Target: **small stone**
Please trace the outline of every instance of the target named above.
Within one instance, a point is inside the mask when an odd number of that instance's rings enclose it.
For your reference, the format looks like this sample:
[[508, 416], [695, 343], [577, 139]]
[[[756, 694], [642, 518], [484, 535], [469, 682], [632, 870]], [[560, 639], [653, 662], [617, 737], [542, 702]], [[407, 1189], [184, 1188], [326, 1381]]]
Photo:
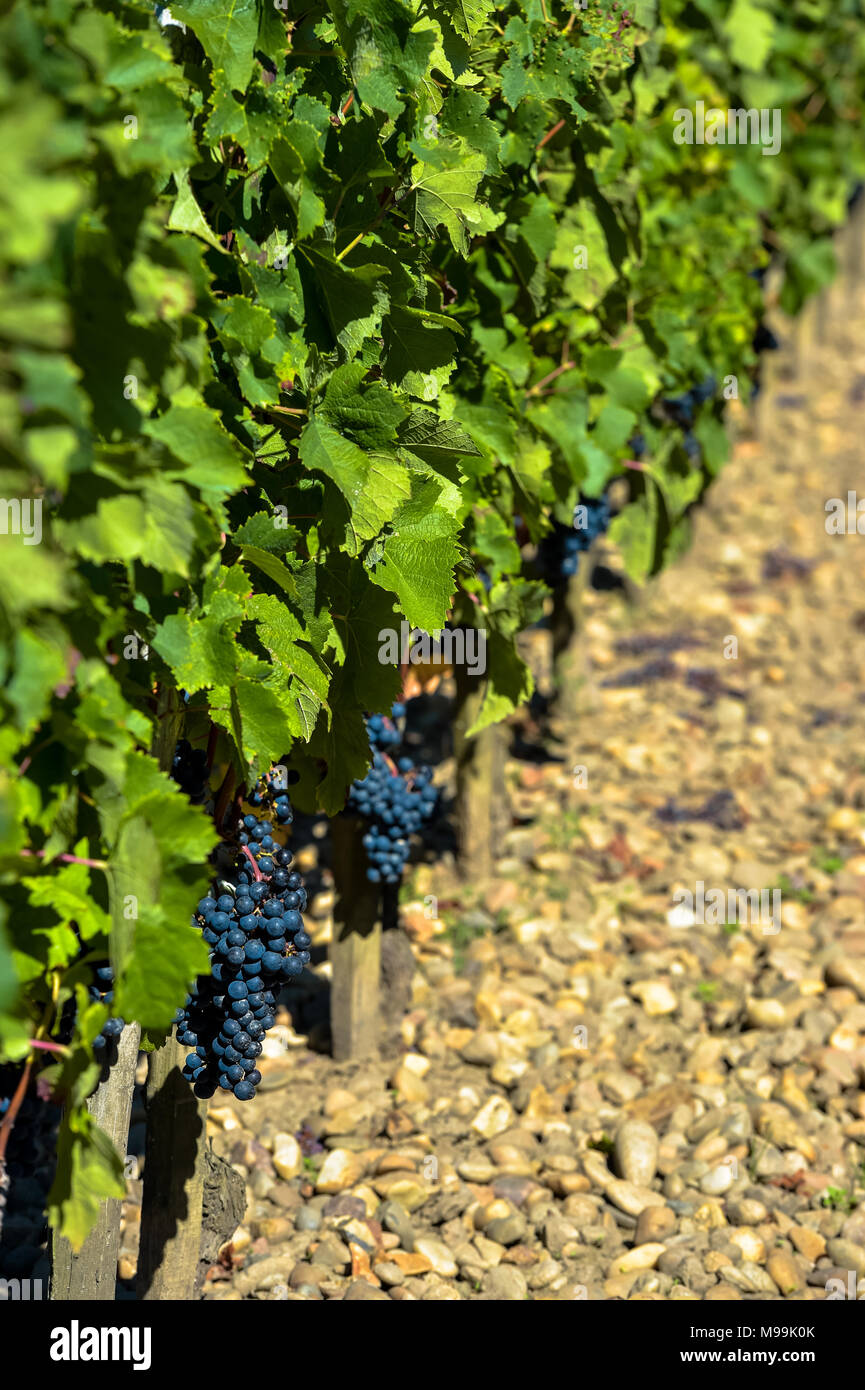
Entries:
[[[296, 1255], [287, 1252], [258, 1260], [254, 1263], [241, 1269], [234, 1274], [234, 1288], [243, 1298], [258, 1289], [274, 1287], [278, 1284], [290, 1284], [293, 1271], [299, 1266]], [[325, 1279], [332, 1277], [332, 1271], [321, 1268], [318, 1272], [320, 1278]], [[302, 1269], [309, 1271], [315, 1267], [309, 1265], [302, 1265]], [[315, 1283], [319, 1281], [313, 1277], [308, 1282]]]
[[721, 1195], [730, 1189], [735, 1180], [733, 1165], [722, 1163], [715, 1166], [699, 1180], [700, 1191], [707, 1195]]
[[804, 1134], [793, 1116], [782, 1105], [775, 1103], [760, 1105], [757, 1117], [757, 1130], [760, 1135], [781, 1150], [794, 1150], [800, 1153], [811, 1163], [816, 1159], [816, 1151], [810, 1139]]
[[426, 1257], [433, 1271], [443, 1277], [454, 1277], [458, 1271], [458, 1267], [448, 1246], [441, 1240], [431, 1237], [420, 1237], [415, 1240], [415, 1247], [417, 1253]]
[[641, 1002], [646, 1013], [649, 1017], [661, 1016], [675, 1012], [679, 1006], [678, 998], [668, 985], [661, 981], [644, 981], [635, 983], [631, 988], [631, 993]]
[[746, 1005], [746, 1011], [749, 1022], [756, 1028], [779, 1029], [787, 1027], [788, 1023], [787, 1011], [784, 1005], [780, 1000], [769, 998], [748, 998]]
[[736, 1288], [725, 1282], [722, 1282], [708, 1289], [704, 1296], [705, 1301], [741, 1301], [741, 1294]]
[[805, 1282], [794, 1257], [789, 1252], [782, 1250], [775, 1250], [768, 1258], [767, 1266], [769, 1274], [782, 1293], [786, 1296], [802, 1288]]
[[[474, 1259], [479, 1258], [484, 1268], [490, 1268], [499, 1264], [505, 1251], [503, 1245], [479, 1233], [473, 1239], [472, 1245], [467, 1248], [473, 1251]], [[458, 1259], [458, 1263], [464, 1263]]]
[[462, 1301], [462, 1297], [459, 1291], [454, 1286], [437, 1282], [426, 1290], [422, 1297], [422, 1301]]
[[647, 1206], [638, 1216], [633, 1238], [635, 1246], [661, 1241], [675, 1231], [677, 1223], [677, 1219], [673, 1210], [668, 1206]]
[[394, 1073], [392, 1079], [392, 1085], [396, 1090], [400, 1099], [410, 1104], [421, 1104], [426, 1102], [430, 1096], [429, 1088], [425, 1081], [404, 1063]]
[[854, 807], [840, 807], [828, 815], [825, 822], [826, 829], [838, 833], [843, 836], [852, 835], [859, 829], [861, 822], [861, 815]]
[[583, 1168], [586, 1175], [594, 1185], [606, 1190], [615, 1179], [615, 1175], [611, 1172], [604, 1156], [596, 1150], [588, 1149], [580, 1155]]
[[749, 1227], [743, 1227], [736, 1230], [731, 1231], [728, 1238], [741, 1252], [743, 1260], [761, 1264], [766, 1261], [766, 1244], [756, 1231]]
[[707, 1230], [718, 1229], [727, 1225], [722, 1205], [718, 1199], [710, 1198], [693, 1212], [693, 1221], [699, 1229]]
[[419, 1276], [425, 1274], [433, 1269], [432, 1261], [424, 1254], [402, 1250], [390, 1251], [389, 1262], [396, 1266], [408, 1277]]
[[493, 1082], [508, 1089], [512, 1089], [531, 1067], [526, 1059], [514, 1059], [499, 1058], [490, 1070], [490, 1077]]
[[796, 1249], [807, 1260], [814, 1263], [826, 1253], [826, 1240], [824, 1236], [808, 1227], [802, 1226], [793, 1226], [788, 1233], [789, 1238]]
[[525, 1220], [517, 1211], [510, 1215], [490, 1221], [485, 1229], [487, 1237], [498, 1244], [504, 1246], [517, 1245], [525, 1236], [527, 1231]]
[[298, 1211], [295, 1217], [295, 1226], [298, 1231], [314, 1231], [319, 1229], [322, 1223], [322, 1216], [320, 1211], [315, 1208], [308, 1206], [303, 1206]]
[[865, 1275], [865, 1247], [843, 1238], [837, 1238], [828, 1240], [827, 1247], [827, 1252], [834, 1264], [846, 1270], [852, 1270], [860, 1277]]
[[405, 1171], [397, 1171], [384, 1174], [374, 1180], [373, 1185], [375, 1191], [385, 1200], [396, 1201], [408, 1212], [412, 1212], [423, 1206], [430, 1198], [430, 1192], [416, 1173]]
[[529, 1159], [523, 1150], [514, 1145], [501, 1143], [490, 1144], [490, 1155], [498, 1170], [508, 1175], [523, 1178], [533, 1176], [539, 1170], [539, 1164], [537, 1160]]
[[348, 1286], [343, 1296], [343, 1301], [391, 1301], [389, 1296], [383, 1289], [375, 1287], [364, 1279], [359, 1278], [353, 1280]]
[[272, 1175], [261, 1168], [257, 1168], [252, 1175], [248, 1187], [257, 1201], [262, 1201], [268, 1197], [275, 1185], [275, 1181]]
[[212, 1121], [219, 1125], [228, 1132], [241, 1128], [241, 1123], [233, 1109], [227, 1106], [217, 1106], [209, 1109], [207, 1115], [208, 1121]]
[[237, 1227], [229, 1242], [220, 1249], [220, 1254], [230, 1246], [233, 1254], [239, 1254], [249, 1249], [252, 1243], [252, 1236], [247, 1228], [242, 1225]]
[[293, 1135], [285, 1133], [277, 1133], [274, 1137], [274, 1144], [272, 1161], [274, 1169], [280, 1177], [286, 1180], [293, 1178], [299, 1175], [303, 1167], [303, 1156], [298, 1142]]
[[604, 1283], [604, 1293], [607, 1299], [627, 1299], [635, 1282], [639, 1277], [640, 1271], [632, 1271], [622, 1274], [616, 1274], [607, 1278]]
[[386, 1261], [375, 1265], [375, 1272], [383, 1285], [387, 1287], [399, 1286], [405, 1282], [405, 1275], [398, 1265], [391, 1261]]
[[314, 1252], [314, 1260], [316, 1265], [322, 1265], [340, 1272], [347, 1270], [351, 1264], [351, 1253], [348, 1247], [335, 1233], [328, 1233], [316, 1246]]
[[415, 1233], [407, 1211], [398, 1200], [386, 1200], [376, 1212], [376, 1217], [385, 1230], [397, 1235], [403, 1251], [414, 1252]]
[[608, 1272], [609, 1276], [653, 1268], [667, 1247], [660, 1243], [647, 1243], [630, 1250], [612, 1260]]
[[368, 1213], [365, 1203], [360, 1194], [362, 1188], [353, 1194], [343, 1193], [333, 1196], [324, 1204], [323, 1211], [324, 1218], [329, 1222], [335, 1222], [344, 1218], [348, 1218], [352, 1220], [363, 1220]]
[[727, 1214], [730, 1220], [742, 1226], [756, 1226], [766, 1221], [769, 1215], [768, 1209], [763, 1202], [757, 1199], [737, 1196], [727, 1198], [725, 1208]]
[[[553, 1214], [546, 1218], [543, 1229], [543, 1235], [544, 1243], [552, 1256], [557, 1258], [561, 1256], [565, 1247], [579, 1239], [579, 1233], [576, 1226], [558, 1214]], [[595, 1216], [598, 1208], [594, 1208]]]
[[650, 1189], [625, 1180], [615, 1179], [607, 1185], [606, 1195], [619, 1209], [637, 1218], [646, 1207], [667, 1205], [664, 1196]]
[[368, 1102], [357, 1101], [353, 1104], [333, 1113], [328, 1119], [323, 1131], [328, 1135], [350, 1135], [363, 1129], [368, 1129], [368, 1123], [371, 1113], [371, 1108]]
[[498, 1035], [490, 1032], [478, 1031], [460, 1049], [460, 1054], [465, 1061], [474, 1065], [490, 1067], [498, 1060], [500, 1049]]
[[497, 1170], [495, 1165], [483, 1156], [466, 1159], [457, 1164], [457, 1174], [467, 1182], [479, 1184], [486, 1184], [493, 1178]]
[[364, 1164], [356, 1154], [344, 1149], [333, 1149], [327, 1155], [315, 1183], [316, 1191], [320, 1193], [339, 1193], [356, 1183], [363, 1174]]
[[479, 1111], [472, 1122], [472, 1129], [486, 1138], [491, 1139], [505, 1132], [514, 1121], [514, 1113], [512, 1107], [503, 1097], [493, 1095]]
[[843, 1238], [853, 1241], [857, 1245], [865, 1246], [865, 1203], [861, 1203], [844, 1221], [840, 1233]]
[[286, 1217], [280, 1216], [262, 1219], [256, 1222], [255, 1226], [258, 1236], [263, 1238], [271, 1245], [276, 1245], [289, 1241], [296, 1229], [295, 1223]]
[[826, 978], [829, 984], [836, 986], [846, 986], [852, 989], [858, 994], [859, 998], [865, 1000], [865, 957], [856, 958], [852, 957], [838, 957], [826, 966]]
[[488, 1299], [506, 1301], [524, 1301], [527, 1295], [528, 1289], [526, 1277], [519, 1269], [509, 1265], [501, 1265], [485, 1273], [482, 1283], [482, 1292]]
[[[333, 1277], [333, 1271], [324, 1265], [302, 1261], [295, 1264], [290, 1274], [289, 1283], [292, 1288], [299, 1288], [307, 1285], [317, 1287]], [[253, 1280], [252, 1287], [257, 1288], [262, 1287], [262, 1283], [254, 1281], [266, 1277], [261, 1272], [270, 1261], [262, 1261], [250, 1267], [248, 1272], [245, 1268], [241, 1277], [246, 1285], [247, 1279]], [[235, 1285], [240, 1288], [240, 1279], [235, 1279]]]
[[655, 1176], [658, 1158], [659, 1140], [652, 1126], [642, 1120], [628, 1119], [618, 1129], [615, 1140], [614, 1153], [617, 1168], [621, 1178], [646, 1188]]

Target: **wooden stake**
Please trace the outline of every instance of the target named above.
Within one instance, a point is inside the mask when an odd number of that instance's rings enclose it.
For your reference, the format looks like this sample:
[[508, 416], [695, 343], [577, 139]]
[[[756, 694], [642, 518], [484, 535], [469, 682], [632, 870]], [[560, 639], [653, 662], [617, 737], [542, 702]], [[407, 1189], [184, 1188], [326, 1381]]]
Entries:
[[[202, 1207], [206, 1161], [206, 1101], [198, 1101], [189, 1083], [180, 1075], [187, 1050], [176, 1041], [173, 1029], [164, 1044], [150, 1055], [146, 1094], [147, 1126], [137, 1289], [140, 1300], [188, 1300], [194, 1298], [202, 1228]], [[183, 716], [177, 691], [159, 691], [157, 735], [153, 751], [163, 771], [170, 768]]]
[[[61, 1301], [114, 1301], [116, 1291], [117, 1265], [120, 1241], [121, 1198], [105, 1200], [101, 1205], [97, 1222], [81, 1249], [76, 1255], [68, 1240], [52, 1233], [51, 1299]], [[121, 1158], [125, 1159], [140, 1034], [138, 1024], [129, 1024], [124, 1028], [117, 1045], [117, 1058], [106, 1079], [87, 1101], [87, 1108], [95, 1121], [110, 1139]]]
[[194, 1298], [202, 1231], [202, 1202], [207, 1165], [205, 1148], [207, 1101], [197, 1099], [190, 1084], [180, 1075], [186, 1050], [172, 1036], [151, 1055], [146, 1097], [147, 1123], [137, 1294], [142, 1301], [187, 1300]]
[[456, 667], [457, 705], [453, 727], [457, 782], [457, 791], [455, 812], [460, 872], [465, 879], [481, 880], [491, 878], [494, 872], [496, 850], [508, 823], [507, 802], [504, 774], [504, 736], [500, 725], [492, 725], [470, 737], [468, 732], [480, 713], [485, 687], [482, 681], [469, 675], [464, 667]]
[[333, 1056], [337, 1061], [375, 1058], [379, 1044], [379, 1003], [381, 959], [380, 891], [366, 876], [368, 862], [362, 842], [364, 827], [359, 819], [338, 815], [331, 822], [334, 885], [336, 894], [333, 935], [330, 953], [332, 971], [331, 990], [331, 1027]]
[[580, 639], [584, 622], [584, 594], [594, 562], [593, 548], [581, 556], [577, 572], [567, 583], [554, 591], [551, 625], [553, 682], [555, 694], [555, 711], [557, 716], [567, 721], [573, 719], [577, 714], [584, 673], [584, 655]]

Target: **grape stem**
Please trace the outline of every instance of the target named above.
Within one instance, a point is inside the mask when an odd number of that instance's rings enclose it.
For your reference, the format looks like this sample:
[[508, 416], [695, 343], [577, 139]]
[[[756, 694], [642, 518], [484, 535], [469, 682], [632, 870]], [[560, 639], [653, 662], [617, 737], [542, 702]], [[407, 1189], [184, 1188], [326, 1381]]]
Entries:
[[262, 881], [264, 877], [257, 863], [248, 846], [245, 845], [241, 847], [241, 851], [247, 858], [252, 866], [252, 870], [255, 881]]
[[536, 145], [536, 149], [540, 149], [552, 139], [565, 124], [565, 119], [562, 118], [548, 131]]
[[576, 366], [575, 362], [569, 360], [564, 362], [526, 391], [525, 396], [530, 397], [539, 394], [546, 385], [557, 378], [564, 373], [572, 369]]
[[[107, 861], [81, 857], [62, 853], [52, 857], [52, 862], [59, 860], [67, 863], [80, 864], [85, 866], [107, 870], [109, 866]], [[35, 850], [25, 849], [20, 851], [21, 856], [47, 858], [46, 850]]]
[[0, 1123], [0, 1185], [6, 1176], [5, 1161], [6, 1148], [19, 1110], [27, 1090], [33, 1063], [36, 1054], [34, 1050], [43, 1040], [43, 1035], [47, 1033], [56, 1008], [60, 985], [60, 974], [54, 970], [51, 975], [51, 996], [46, 1006], [34, 1040], [30, 1044], [30, 1050], [20, 1079], [5, 1115]]

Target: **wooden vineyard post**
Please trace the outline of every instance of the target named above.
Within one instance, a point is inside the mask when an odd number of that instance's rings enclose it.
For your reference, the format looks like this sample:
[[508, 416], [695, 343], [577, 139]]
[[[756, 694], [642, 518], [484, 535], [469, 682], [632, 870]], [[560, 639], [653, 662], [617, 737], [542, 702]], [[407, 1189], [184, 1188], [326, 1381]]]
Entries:
[[[163, 1045], [150, 1055], [146, 1093], [147, 1120], [137, 1292], [141, 1300], [194, 1298], [202, 1225], [202, 1208], [206, 1162], [206, 1101], [199, 1101], [180, 1072], [186, 1052], [176, 1040], [173, 1028]], [[159, 692], [157, 737], [153, 751], [163, 771], [170, 769], [182, 718], [177, 691], [167, 690]]]
[[845, 229], [844, 246], [844, 262], [845, 280], [852, 287], [857, 287], [861, 279], [865, 260], [865, 196], [862, 196], [853, 209]]
[[146, 1093], [147, 1123], [137, 1292], [140, 1300], [190, 1300], [195, 1296], [202, 1228], [202, 1208], [206, 1168], [206, 1100], [198, 1100], [181, 1071], [186, 1050], [171, 1036], [151, 1055]]
[[577, 573], [568, 582], [554, 591], [551, 625], [553, 682], [556, 714], [566, 721], [576, 716], [583, 673], [580, 640], [584, 619], [584, 595], [594, 561], [593, 549], [581, 555]]
[[330, 953], [331, 967], [331, 1029], [333, 1056], [337, 1061], [369, 1059], [377, 1055], [379, 1045], [381, 946], [381, 914], [379, 886], [366, 879], [367, 860], [362, 841], [364, 827], [359, 819], [337, 815], [331, 822], [335, 899], [333, 936]]
[[[74, 1253], [68, 1240], [52, 1233], [51, 1262], [51, 1299], [59, 1301], [113, 1301], [115, 1297], [120, 1236], [121, 1198], [105, 1200], [101, 1205], [97, 1222], [78, 1253]], [[87, 1108], [94, 1120], [110, 1139], [121, 1158], [125, 1159], [140, 1034], [138, 1024], [129, 1024], [124, 1028], [117, 1045], [117, 1057], [106, 1079], [87, 1102]]]
[[453, 730], [457, 788], [455, 814], [460, 872], [465, 879], [483, 880], [493, 876], [497, 847], [508, 824], [504, 765], [504, 736], [500, 725], [492, 725], [469, 737], [469, 731], [481, 710], [485, 687], [482, 682], [468, 674], [464, 666], [455, 668], [457, 699]]

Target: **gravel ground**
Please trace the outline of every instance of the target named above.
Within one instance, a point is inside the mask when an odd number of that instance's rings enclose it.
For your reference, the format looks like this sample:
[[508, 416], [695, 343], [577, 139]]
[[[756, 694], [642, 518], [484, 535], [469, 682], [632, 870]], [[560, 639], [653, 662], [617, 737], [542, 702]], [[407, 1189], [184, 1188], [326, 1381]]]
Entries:
[[[865, 541], [825, 533], [825, 501], [857, 487], [865, 378], [865, 333], [842, 324], [802, 376], [779, 384], [762, 442], [743, 439], [701, 516], [692, 550], [630, 607], [614, 595], [589, 595], [580, 721], [553, 729], [557, 761], [509, 761], [512, 818], [494, 883], [461, 888], [448, 861], [417, 868], [403, 915], [414, 958], [410, 1000], [389, 1055], [376, 1064], [337, 1065], [321, 1052], [323, 1027], [284, 1012], [267, 1045], [261, 1092], [253, 1106], [213, 1102], [208, 1120], [215, 1150], [244, 1177], [248, 1201], [243, 1223], [207, 1273], [206, 1299], [814, 1300], [865, 1286], [865, 598]], [[327, 944], [332, 898], [325, 877], [309, 918], [316, 945]], [[136, 1182], [126, 1208], [121, 1278], [135, 1273]], [[716, 901], [731, 888], [767, 893], [762, 906]], [[705, 922], [687, 900], [704, 883]], [[548, 733], [526, 721], [520, 732], [528, 743]], [[302, 867], [315, 870], [315, 844], [301, 850]], [[326, 963], [309, 982], [324, 998]]]

